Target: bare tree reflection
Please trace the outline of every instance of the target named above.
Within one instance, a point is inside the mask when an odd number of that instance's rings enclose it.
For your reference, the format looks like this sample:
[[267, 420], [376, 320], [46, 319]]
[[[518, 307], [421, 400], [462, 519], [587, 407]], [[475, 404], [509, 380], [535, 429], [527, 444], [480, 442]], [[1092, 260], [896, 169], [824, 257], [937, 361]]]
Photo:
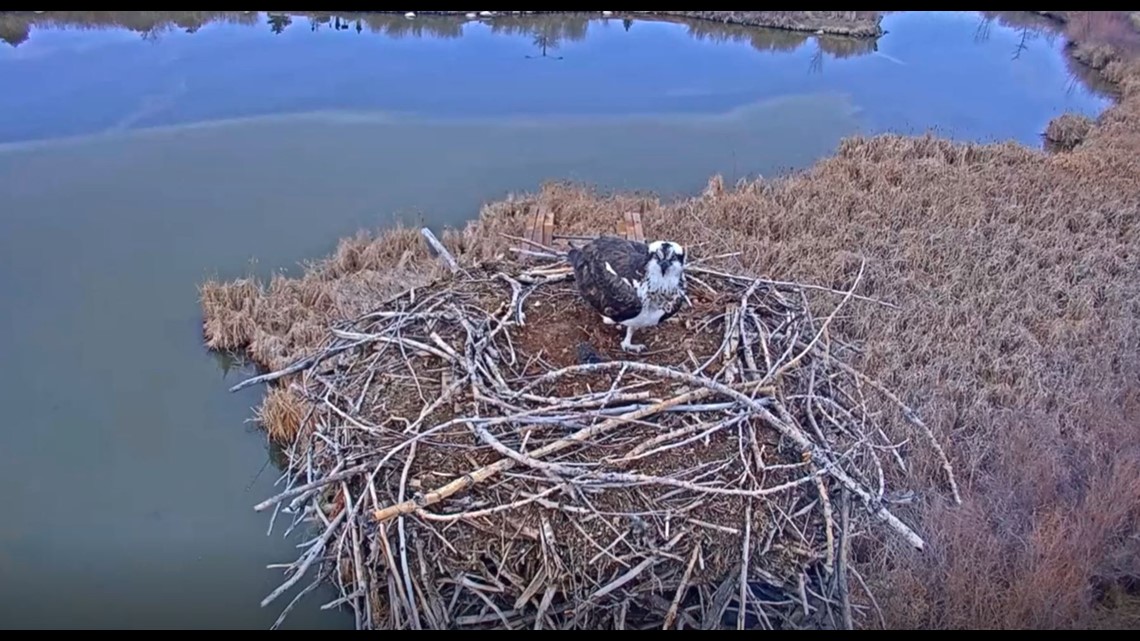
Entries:
[[981, 15], [986, 33], [984, 39], [974, 39], [978, 43], [988, 41], [990, 25], [995, 22], [1001, 26], [1014, 31], [1018, 33], [1018, 41], [1012, 54], [1012, 60], [1019, 60], [1023, 52], [1027, 51], [1033, 42], [1042, 41], [1048, 46], [1055, 46], [1060, 33], [1057, 25], [1047, 18], [1029, 12], [1013, 11], [982, 11]]
[[1023, 52], [1029, 48], [1027, 42], [1029, 37], [1029, 33], [1028, 29], [1022, 28], [1020, 31], [1020, 36], [1018, 44], [1016, 45], [1013, 53], [1011, 59], [1015, 61], [1018, 60]]
[[564, 56], [548, 56], [548, 49], [557, 49], [560, 45], [557, 36], [551, 36], [541, 33], [535, 33], [533, 44], [540, 49], [542, 55], [536, 56], [527, 54], [523, 57], [530, 59], [539, 58], [548, 58], [556, 60], [562, 60]]
[[492, 33], [508, 35], [529, 35], [533, 37], [540, 35], [546, 36], [549, 43], [560, 43], [566, 41], [575, 42], [584, 40], [587, 35], [591, 19], [587, 16], [559, 14], [559, 15], [525, 16], [505, 16], [494, 20], [490, 25]]
[[983, 11], [980, 15], [979, 22], [975, 30], [973, 41], [977, 44], [981, 44], [986, 42], [989, 40], [991, 32], [991, 26], [993, 21], [993, 17], [986, 15]]

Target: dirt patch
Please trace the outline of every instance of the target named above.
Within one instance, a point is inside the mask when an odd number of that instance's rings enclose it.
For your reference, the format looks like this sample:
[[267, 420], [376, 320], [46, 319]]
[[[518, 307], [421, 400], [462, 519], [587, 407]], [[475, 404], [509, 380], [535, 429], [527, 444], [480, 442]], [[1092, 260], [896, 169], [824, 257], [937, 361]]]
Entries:
[[[599, 316], [577, 294], [572, 280], [552, 285], [528, 297], [524, 304], [527, 322], [526, 329], [518, 333], [518, 348], [553, 367], [566, 367], [580, 362], [579, 346], [587, 346], [603, 359], [618, 360], [629, 357], [619, 347], [624, 330], [601, 323]], [[696, 290], [690, 297], [693, 305], [686, 317], [673, 319], [659, 327], [634, 333], [634, 340], [647, 346], [647, 351], [641, 354], [639, 360], [660, 365], [685, 368], [693, 366], [691, 354], [711, 354], [719, 344], [721, 338], [709, 332], [693, 330], [704, 320], [724, 311], [725, 299]]]

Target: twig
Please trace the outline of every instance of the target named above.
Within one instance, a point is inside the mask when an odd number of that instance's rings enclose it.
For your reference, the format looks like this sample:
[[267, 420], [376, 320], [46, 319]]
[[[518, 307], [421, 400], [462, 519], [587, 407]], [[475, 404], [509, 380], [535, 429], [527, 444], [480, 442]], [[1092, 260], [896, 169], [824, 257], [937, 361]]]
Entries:
[[[399, 540], [400, 563], [410, 610], [412, 627], [416, 630], [422, 629], [419, 611], [416, 604], [415, 593], [412, 583], [412, 575], [409, 568], [407, 553], [407, 537], [404, 518], [400, 516], [397, 520], [397, 528]], [[403, 500], [406, 490], [408, 474], [416, 454], [416, 446], [414, 442], [409, 451], [401, 475], [399, 486], [399, 500]]]
[[298, 568], [292, 576], [261, 601], [260, 606], [264, 607], [270, 604], [286, 591], [295, 585], [307, 571], [312, 564], [320, 555], [336, 530], [346, 517], [348, 510], [346, 506], [327, 528], [324, 533], [306, 554]]
[[261, 383], [270, 382], [291, 374], [299, 372], [309, 368], [326, 359], [364, 344], [367, 341], [359, 341], [324, 350], [318, 354], [303, 358], [280, 370], [256, 376], [242, 381], [230, 387], [228, 391], [235, 392], [250, 386]]
[[320, 488], [336, 482], [351, 478], [368, 470], [372, 466], [369, 464], [362, 464], [348, 469], [330, 474], [323, 478], [314, 481], [282, 492], [254, 506], [254, 510], [259, 512], [275, 505], [288, 498]]
[[798, 355], [779, 368], [777, 371], [765, 377], [766, 380], [776, 379], [784, 373], [799, 364], [807, 353], [810, 352], [824, 335], [828, 327], [845, 304], [854, 294], [862, 278], [865, 265], [865, 260], [861, 262], [859, 270], [855, 279], [851, 287], [846, 293], [844, 297], [832, 312], [826, 319], [813, 338], [803, 349]]
[[[539, 382], [572, 372], [601, 371], [627, 365], [631, 369], [654, 373], [662, 377], [678, 379], [699, 384], [707, 389], [733, 397], [750, 407], [759, 417], [782, 434], [790, 438], [815, 460], [826, 460], [831, 458], [815, 444], [796, 426], [785, 423], [769, 412], [761, 403], [738, 391], [725, 385], [658, 366], [635, 362], [621, 361], [608, 362], [573, 366], [545, 375], [529, 385], [534, 386]], [[909, 527], [876, 501], [868, 491], [862, 488], [840, 468], [836, 467], [830, 471], [842, 484], [862, 499], [877, 517], [901, 535], [914, 547], [921, 550], [924, 546], [923, 540]]]
[[[375, 521], [382, 522], [400, 514], [407, 514], [427, 506], [432, 505], [514, 466], [516, 462], [512, 459], [505, 458], [467, 474], [443, 486], [418, 497], [377, 510], [372, 514]], [[529, 456], [536, 459], [561, 450], [587, 438], [601, 434], [629, 421], [646, 417], [673, 405], [677, 405], [706, 397], [710, 394], [705, 390], [697, 390], [673, 398], [645, 409], [632, 412], [606, 421], [598, 425], [580, 430], [565, 438], [554, 442], [534, 452]]]
[[825, 480], [818, 476], [815, 479], [816, 486], [819, 493], [824, 519], [826, 543], [826, 548], [825, 569], [828, 574], [832, 573], [834, 569], [834, 557], [835, 551], [834, 526], [833, 511]]
[[850, 506], [849, 493], [845, 490], [841, 490], [841, 527], [840, 550], [838, 565], [838, 588], [842, 605], [842, 615], [845, 629], [854, 630], [849, 594], [848, 562], [850, 543], [849, 516]]
[[[845, 292], [822, 286], [816, 285], [766, 279], [754, 279], [750, 277], [733, 275], [728, 273], [698, 266], [692, 266], [686, 270], [744, 282], [750, 282], [757, 280], [766, 285], [774, 287], [783, 287], [791, 289], [808, 289], [826, 292], [839, 295], [845, 295]], [[896, 309], [901, 309], [897, 304], [861, 295], [852, 295], [857, 299]]]
[[848, 373], [859, 378], [870, 385], [894, 404], [899, 407], [907, 421], [921, 430], [927, 438], [932, 447], [940, 457], [943, 469], [946, 473], [949, 484], [956, 504], [960, 505], [962, 501], [953, 469], [948, 457], [930, 428], [906, 405], [880, 382], [865, 375], [832, 356], [830, 360], [838, 367]]
[[584, 603], [579, 605], [578, 609], [582, 608], [585, 604], [601, 598], [626, 584], [648, 568], [662, 560], [661, 553], [669, 551], [686, 535], [688, 531], [682, 531], [677, 534], [658, 551], [613, 581], [599, 589], [589, 596]]
[[752, 513], [752, 501], [748, 500], [746, 504], [744, 530], [744, 534], [742, 538], [741, 565], [739, 588], [739, 599], [737, 611], [737, 630], [743, 630], [747, 606], [746, 593], [748, 586], [748, 573], [750, 562], [751, 529]]
[[698, 542], [693, 548], [688, 563], [675, 592], [674, 597], [666, 614], [662, 629], [667, 630], [671, 628], [676, 618], [678, 608], [682, 598], [689, 584], [690, 578], [697, 560], [701, 552], [701, 544]]

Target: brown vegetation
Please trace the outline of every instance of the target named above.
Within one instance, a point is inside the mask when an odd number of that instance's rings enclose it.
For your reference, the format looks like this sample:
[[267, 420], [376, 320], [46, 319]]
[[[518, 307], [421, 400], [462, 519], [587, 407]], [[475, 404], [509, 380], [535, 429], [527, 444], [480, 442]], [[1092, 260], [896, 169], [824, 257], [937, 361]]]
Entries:
[[264, 400], [258, 407], [256, 413], [257, 420], [267, 431], [271, 439], [278, 443], [292, 443], [305, 436], [302, 432], [302, 427], [311, 428], [313, 423], [306, 418], [308, 411], [305, 400], [290, 386], [277, 386], [269, 389]]
[[[1073, 52], [1115, 82], [1121, 101], [1100, 117], [1070, 154], [1051, 154], [1012, 144], [983, 145], [889, 135], [845, 140], [835, 155], [794, 176], [711, 189], [700, 198], [665, 204], [632, 195], [599, 195], [575, 186], [548, 185], [541, 194], [490, 205], [465, 229], [444, 234], [444, 242], [466, 265], [504, 255], [510, 243], [501, 233], [520, 235], [523, 207], [539, 196], [555, 206], [569, 233], [590, 231], [597, 222], [644, 203], [646, 235], [679, 238], [704, 256], [740, 252], [720, 264], [735, 271], [844, 288], [848, 283], [852, 254], [869, 257], [861, 292], [901, 304], [901, 311], [867, 304], [837, 318], [830, 331], [859, 347], [858, 367], [897, 391], [950, 447], [965, 503], [955, 507], [945, 491], [926, 491], [897, 514], [928, 538], [929, 548], [919, 553], [894, 545], [859, 544], [852, 552], [879, 599], [887, 627], [962, 628], [1137, 627], [1137, 578], [1140, 574], [1140, 353], [1140, 74], [1130, 36], [1117, 30], [1128, 12], [1064, 12]], [[430, 282], [439, 269], [408, 230], [397, 230], [373, 239], [346, 240], [336, 255], [312, 267], [303, 278], [264, 286], [213, 284], [202, 291], [208, 341], [215, 347], [242, 349], [271, 369], [320, 347], [326, 324], [365, 311], [404, 285]], [[944, 488], [939, 460], [916, 450], [909, 485]]]
[[1049, 122], [1044, 135], [1052, 149], [1060, 151], [1070, 151], [1082, 142], [1094, 126], [1093, 120], [1080, 114], [1064, 114]]

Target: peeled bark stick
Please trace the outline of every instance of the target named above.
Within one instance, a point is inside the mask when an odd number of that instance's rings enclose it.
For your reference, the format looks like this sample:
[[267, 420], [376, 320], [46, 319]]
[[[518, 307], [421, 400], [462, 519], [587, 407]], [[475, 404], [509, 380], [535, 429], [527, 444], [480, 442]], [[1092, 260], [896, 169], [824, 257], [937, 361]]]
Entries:
[[459, 271], [459, 265], [452, 255], [426, 226], [419, 231], [427, 244], [438, 254], [440, 258], [447, 266], [451, 272], [455, 273]]
[[[380, 523], [396, 516], [414, 512], [420, 508], [435, 504], [461, 491], [468, 489], [500, 472], [506, 471], [518, 464], [514, 459], [504, 458], [496, 462], [469, 473], [441, 487], [414, 498], [373, 511], [373, 518]], [[677, 405], [688, 403], [711, 395], [711, 390], [700, 389], [685, 393], [654, 405], [607, 420], [597, 425], [582, 429], [565, 438], [551, 443], [529, 454], [529, 456], [536, 459], [562, 450], [586, 439], [608, 431], [629, 421], [641, 419]]]

